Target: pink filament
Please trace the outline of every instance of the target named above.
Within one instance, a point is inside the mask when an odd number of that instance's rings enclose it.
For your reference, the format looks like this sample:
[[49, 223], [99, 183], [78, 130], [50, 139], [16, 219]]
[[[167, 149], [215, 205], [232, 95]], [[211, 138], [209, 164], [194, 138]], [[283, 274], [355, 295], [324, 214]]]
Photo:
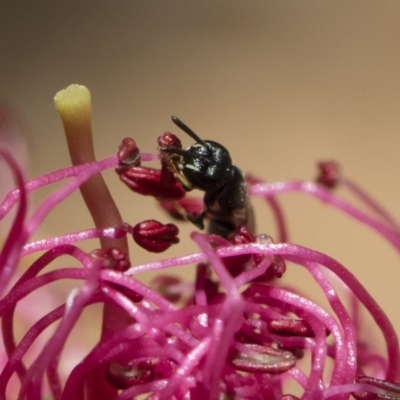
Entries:
[[[133, 229], [130, 225], [82, 231], [28, 243], [29, 239], [50, 212], [92, 175], [117, 165], [116, 156], [98, 162], [60, 170], [25, 183], [15, 162], [7, 153], [1, 152], [16, 177], [17, 189], [10, 193], [0, 206], [0, 220], [19, 202], [16, 217], [0, 256], [1, 288], [4, 292], [21, 257], [45, 250], [49, 251], [37, 259], [0, 301], [3, 335], [8, 358], [0, 375], [0, 399], [5, 399], [7, 386], [13, 374], [17, 373], [21, 381], [18, 399], [40, 400], [45, 373], [55, 400], [83, 399], [85, 380], [101, 365], [107, 365], [111, 362], [129, 362], [136, 359], [169, 360], [173, 366], [172, 375], [166, 378], [160, 375], [151, 382], [139, 384], [120, 392], [118, 399], [128, 399], [140, 394], [152, 392], [154, 399], [220, 399], [221, 391], [251, 400], [280, 397], [287, 379], [296, 380], [304, 390], [302, 398], [314, 400], [324, 398], [347, 399], [353, 391], [382, 392], [370, 385], [353, 383], [357, 373], [357, 319], [350, 315], [323, 273], [325, 267], [336, 274], [351, 293], [355, 304], [362, 303], [375, 321], [385, 339], [387, 352], [386, 380], [395, 380], [400, 370], [399, 345], [395, 330], [386, 315], [352, 273], [331, 257], [313, 250], [290, 243], [267, 244], [255, 243], [232, 246], [226, 240], [194, 232], [191, 237], [199, 247], [199, 253], [156, 261], [132, 267], [124, 273], [108, 269], [71, 244], [93, 238], [121, 238]], [[354, 184], [342, 179], [341, 184], [347, 186], [377, 217], [372, 217], [312, 182], [251, 183], [249, 191], [253, 196], [263, 196], [271, 207], [277, 222], [279, 240], [287, 241], [287, 229], [282, 211], [276, 198], [279, 194], [296, 191], [309, 194], [354, 218], [380, 234], [400, 252], [400, 234], [398, 225], [386, 211]], [[57, 371], [60, 354], [71, 331], [84, 308], [95, 302], [112, 303], [130, 315], [131, 324], [100, 341], [73, 370], [64, 383]], [[251, 336], [256, 330], [268, 343], [298, 346], [311, 353], [311, 371], [306, 374], [299, 365], [280, 375], [260, 374], [239, 374], [227, 361], [240, 331]], [[219, 290], [218, 296], [210, 300], [207, 291], [207, 270], [200, 267], [190, 300], [183, 306], [173, 303], [132, 276], [139, 272], [157, 270], [207, 261]], [[45, 315], [31, 327], [19, 343], [15, 342], [13, 327], [15, 308], [21, 300], [38, 289], [58, 280], [75, 279], [82, 285], [66, 303]], [[275, 281], [267, 285], [253, 281], [265, 273], [274, 255], [306, 268], [323, 292], [331, 306], [329, 312], [293, 290], [282, 288]], [[315, 334], [312, 338], [290, 337], [279, 338], [268, 331], [266, 321], [287, 317], [292, 314], [307, 321]], [[26, 222], [27, 194], [43, 186], [67, 178], [73, 178], [61, 188], [47, 198]], [[246, 254], [262, 254], [266, 258], [257, 267], [250, 262], [239, 276], [232, 277], [221, 260]], [[25, 354], [33, 346], [38, 335], [56, 320], [61, 320], [55, 332], [33, 362], [25, 368], [22, 363]], [[70, 255], [80, 262], [81, 268], [63, 268], [48, 272], [40, 272], [62, 255]], [[329, 357], [333, 360], [334, 366], [329, 378], [324, 380], [326, 361]], [[136, 304], [124, 291], [139, 293], [144, 299]], [[142, 155], [142, 161], [159, 159], [157, 155]], [[333, 345], [327, 344], [326, 329], [334, 340]], [[251, 317], [254, 312], [260, 319]]]

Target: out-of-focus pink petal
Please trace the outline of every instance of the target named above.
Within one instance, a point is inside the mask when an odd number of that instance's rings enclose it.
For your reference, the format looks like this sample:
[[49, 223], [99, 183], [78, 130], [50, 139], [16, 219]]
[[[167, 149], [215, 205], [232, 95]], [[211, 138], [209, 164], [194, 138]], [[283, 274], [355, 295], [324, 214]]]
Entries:
[[[25, 172], [28, 164], [28, 155], [26, 139], [21, 124], [9, 107], [3, 104], [0, 104], [0, 147], [5, 149], [10, 152], [17, 161], [22, 171]], [[4, 160], [0, 158], [0, 199], [2, 200], [8, 192], [16, 188], [12, 172], [10, 170]], [[8, 230], [12, 219], [6, 218], [0, 226], [0, 233]]]

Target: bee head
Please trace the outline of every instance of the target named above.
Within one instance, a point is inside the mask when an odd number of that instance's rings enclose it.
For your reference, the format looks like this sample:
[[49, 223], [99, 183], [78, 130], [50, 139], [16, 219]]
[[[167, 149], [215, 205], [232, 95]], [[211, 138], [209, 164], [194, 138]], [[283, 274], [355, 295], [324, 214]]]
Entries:
[[180, 160], [175, 162], [175, 172], [178, 170], [184, 177], [177, 176], [188, 190], [195, 188], [208, 192], [219, 189], [227, 183], [232, 166], [231, 158], [227, 149], [217, 142], [200, 139], [195, 133], [176, 117], [171, 117], [175, 124], [184, 131], [197, 142], [186, 149], [181, 149], [169, 146], [160, 148], [161, 152], [180, 155]]

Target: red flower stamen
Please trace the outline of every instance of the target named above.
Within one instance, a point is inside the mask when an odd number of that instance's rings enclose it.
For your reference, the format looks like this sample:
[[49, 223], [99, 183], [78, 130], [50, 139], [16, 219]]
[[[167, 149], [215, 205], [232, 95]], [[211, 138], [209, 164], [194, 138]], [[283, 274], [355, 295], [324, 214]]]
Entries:
[[125, 252], [117, 248], [110, 248], [106, 249], [97, 249], [93, 250], [90, 254], [92, 258], [97, 260], [100, 259], [104, 261], [104, 268], [112, 269], [118, 271], [125, 272], [131, 265], [130, 260]]
[[179, 230], [176, 225], [170, 223], [168, 224], [163, 224], [155, 220], [146, 220], [134, 226], [132, 234], [133, 234], [133, 238], [138, 245], [151, 252], [158, 253], [165, 251], [173, 244], [179, 243], [179, 237], [178, 239]]
[[119, 168], [138, 167], [141, 163], [140, 152], [134, 139], [129, 137], [123, 139], [121, 145], [120, 143], [119, 150], [117, 156], [120, 164]]
[[322, 162], [318, 163], [319, 174], [316, 180], [318, 183], [330, 189], [336, 187], [339, 182], [340, 178], [339, 166], [336, 162], [332, 161]]
[[133, 191], [140, 194], [152, 196], [157, 198], [180, 199], [186, 194], [180, 182], [175, 180], [170, 186], [162, 186], [163, 178], [162, 171], [157, 169], [144, 167], [132, 167], [127, 170], [122, 169], [116, 170], [120, 175], [120, 179]]

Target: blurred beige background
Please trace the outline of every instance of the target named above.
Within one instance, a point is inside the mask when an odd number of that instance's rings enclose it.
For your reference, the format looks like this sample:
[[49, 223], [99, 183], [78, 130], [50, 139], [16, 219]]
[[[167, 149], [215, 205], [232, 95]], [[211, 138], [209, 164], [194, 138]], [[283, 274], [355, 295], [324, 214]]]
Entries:
[[[204, 138], [220, 142], [228, 147], [235, 163], [243, 169], [271, 181], [314, 178], [317, 160], [334, 159], [340, 163], [345, 175], [355, 180], [370, 192], [399, 218], [400, 122], [400, 1], [235, 1], [174, 1], [16, 1], [0, 2], [0, 101], [11, 106], [25, 128], [29, 145], [31, 177], [67, 165], [69, 161], [61, 125], [53, 105], [54, 93], [72, 83], [84, 84], [92, 91], [93, 123], [98, 158], [113, 154], [123, 136], [134, 136], [143, 152], [156, 151], [156, 139], [164, 130], [178, 131], [170, 121], [170, 114], [176, 114]], [[287, 195], [282, 198], [290, 224], [291, 241], [328, 253], [353, 270], [400, 328], [398, 311], [400, 262], [394, 251], [377, 236], [351, 220], [310, 198], [300, 195]], [[153, 200], [131, 194], [110, 171], [106, 176], [126, 221], [134, 224], [146, 218], [169, 219], [156, 208]], [[91, 223], [78, 194], [50, 216], [41, 235], [57, 234], [90, 227]], [[274, 234], [270, 215], [261, 202], [257, 202], [258, 231]], [[180, 244], [166, 254], [185, 254], [196, 249], [187, 238]], [[132, 247], [133, 264], [156, 258]], [[290, 268], [290, 278], [304, 279], [298, 268]], [[182, 237], [194, 227], [182, 224]], [[183, 136], [185, 146], [192, 143]]]

